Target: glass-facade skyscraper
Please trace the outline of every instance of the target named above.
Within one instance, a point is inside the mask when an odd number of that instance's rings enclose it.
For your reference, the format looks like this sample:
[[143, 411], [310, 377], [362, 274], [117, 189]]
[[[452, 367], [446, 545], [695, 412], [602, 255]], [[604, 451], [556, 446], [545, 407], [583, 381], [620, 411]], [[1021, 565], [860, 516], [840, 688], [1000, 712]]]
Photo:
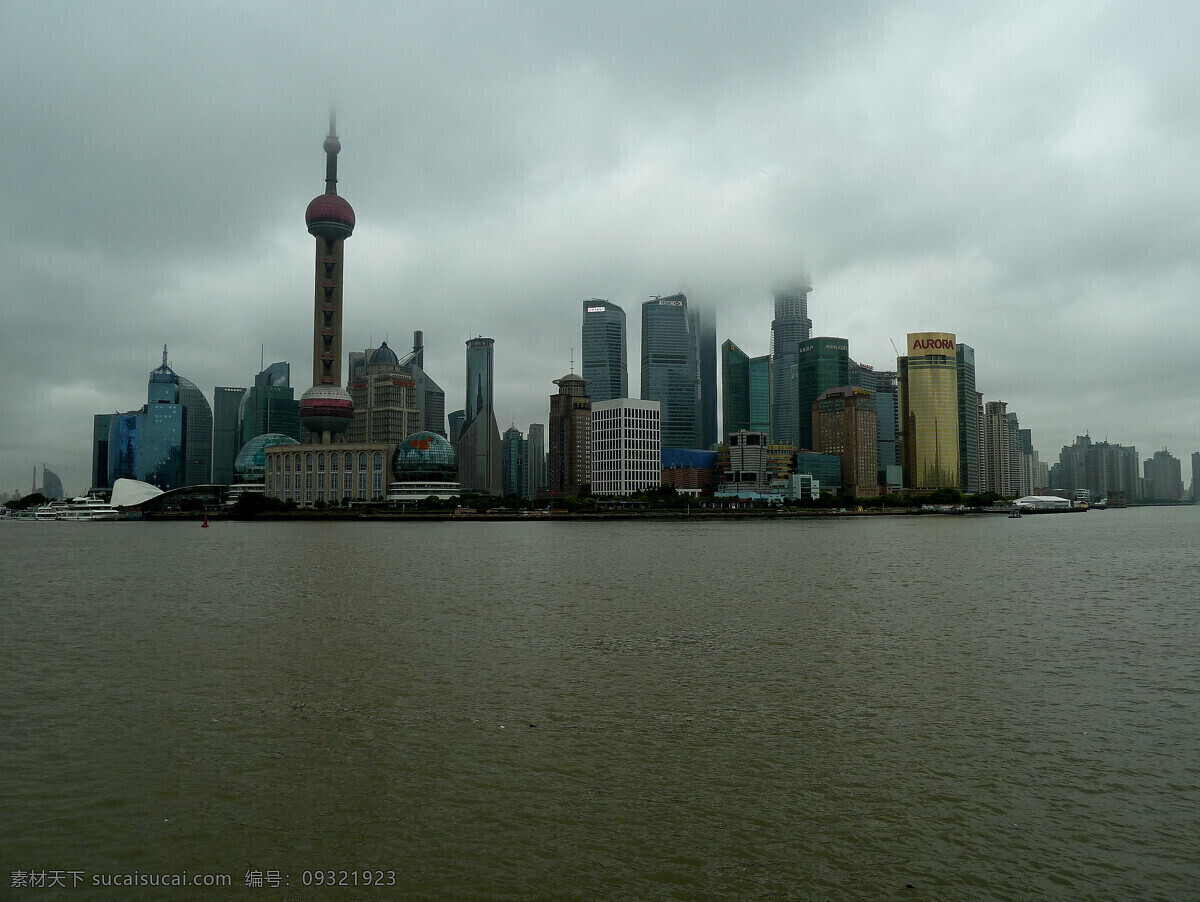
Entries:
[[526, 440], [515, 426], [511, 426], [502, 436], [501, 445], [502, 489], [503, 496], [525, 497], [527, 493], [527, 469]]
[[730, 340], [726, 340], [721, 347], [722, 397], [722, 439], [727, 440], [730, 433], [750, 429], [750, 357]]
[[967, 494], [978, 494], [981, 490], [980, 461], [979, 457], [980, 427], [976, 398], [975, 353], [972, 347], [958, 342], [956, 349], [958, 423], [959, 431], [959, 471], [960, 489]]
[[798, 416], [799, 408], [795, 368], [798, 343], [810, 338], [812, 323], [807, 314], [807, 296], [812, 289], [806, 280], [779, 288], [774, 295], [775, 318], [772, 323], [771, 348], [771, 436], [773, 442], [799, 445], [800, 437]]
[[147, 403], [141, 410], [112, 416], [108, 431], [108, 484], [112, 485], [117, 478], [130, 478], [150, 483], [165, 491], [187, 485], [207, 484], [211, 478], [212, 414], [206, 398], [191, 382], [177, 375], [167, 364], [167, 354], [164, 346], [163, 363], [150, 374], [147, 390]]
[[834, 337], [817, 337], [800, 341], [797, 346], [795, 387], [797, 402], [797, 448], [815, 450], [812, 420], [813, 405], [822, 393], [829, 389], [850, 385], [848, 340]]
[[240, 403], [238, 415], [239, 425], [238, 448], [261, 434], [282, 434], [299, 440], [303, 438], [300, 415], [300, 402], [295, 399], [294, 390], [290, 385], [290, 365], [284, 360], [270, 365], [255, 376], [254, 385], [246, 390]]
[[466, 429], [481, 412], [494, 408], [493, 380], [494, 376], [494, 339], [478, 337], [466, 342], [466, 402], [464, 408], [465, 416], [462, 429]]
[[602, 299], [592, 299], [583, 301], [582, 346], [582, 376], [588, 383], [589, 397], [595, 402], [629, 397], [627, 357], [627, 336], [626, 315], [622, 307]]
[[180, 404], [185, 408], [185, 454], [183, 478], [183, 485], [201, 485], [210, 483], [212, 466], [213, 416], [212, 410], [205, 395], [188, 379], [178, 375], [178, 395]]
[[465, 489], [498, 496], [502, 491], [501, 441], [494, 413], [494, 339], [478, 337], [466, 341], [466, 393], [463, 422], [455, 447], [459, 470], [459, 482]]
[[898, 359], [898, 375], [900, 418], [900, 437], [905, 486], [915, 491], [948, 488], [957, 489], [959, 485], [958, 384], [955, 336], [951, 333], [909, 333], [907, 355]]
[[768, 354], [749, 359], [749, 378], [750, 430], [770, 434], [771, 398], [771, 359]]
[[659, 401], [661, 410], [661, 440], [663, 448], [681, 449], [698, 447], [701, 437], [699, 426], [699, 373], [696, 342], [692, 333], [685, 294], [678, 294], [668, 297], [653, 298], [642, 304], [641, 341], [641, 399]]
[[108, 448], [109, 430], [112, 420], [117, 414], [95, 414], [93, 418], [93, 446], [91, 488], [96, 489], [112, 488], [108, 475]]
[[711, 450], [718, 441], [716, 316], [713, 307], [693, 305], [689, 310], [689, 327], [696, 345], [697, 386], [698, 396], [698, 446], [703, 449]]
[[[232, 485], [234, 473], [234, 462], [241, 445], [239, 423], [239, 412], [241, 401], [247, 390], [245, 387], [225, 387], [219, 386], [214, 389], [213, 418], [213, 445], [212, 482], [221, 485]], [[297, 406], [297, 429], [298, 427], [298, 404]]]

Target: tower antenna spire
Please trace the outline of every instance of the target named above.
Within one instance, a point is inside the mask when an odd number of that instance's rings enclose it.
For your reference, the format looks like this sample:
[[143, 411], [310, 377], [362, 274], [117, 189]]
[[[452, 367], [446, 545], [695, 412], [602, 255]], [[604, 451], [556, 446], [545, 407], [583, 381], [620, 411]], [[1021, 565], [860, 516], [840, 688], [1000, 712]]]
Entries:
[[164, 342], [162, 364], [165, 369], [167, 366], [167, 346]]

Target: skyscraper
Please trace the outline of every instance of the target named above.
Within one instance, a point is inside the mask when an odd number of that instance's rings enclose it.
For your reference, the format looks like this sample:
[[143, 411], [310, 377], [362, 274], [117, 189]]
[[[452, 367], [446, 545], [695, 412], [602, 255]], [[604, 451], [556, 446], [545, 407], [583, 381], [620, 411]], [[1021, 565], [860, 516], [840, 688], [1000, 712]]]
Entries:
[[909, 333], [908, 338], [908, 356], [898, 358], [898, 378], [900, 417], [900, 439], [905, 485], [914, 490], [957, 489], [959, 484], [958, 463], [959, 455], [956, 346], [952, 333]]
[[848, 343], [847, 339], [831, 337], [815, 337], [800, 341], [796, 347], [794, 386], [798, 405], [796, 416], [798, 443], [800, 449], [814, 450], [812, 418], [813, 404], [825, 390], [850, 385]]
[[731, 433], [750, 429], [750, 357], [730, 340], [726, 340], [721, 346], [722, 398], [722, 438], [727, 441]]
[[237, 450], [257, 436], [265, 434], [281, 434], [300, 440], [303, 436], [300, 419], [300, 405], [294, 396], [294, 390], [290, 385], [290, 365], [285, 361], [278, 361], [268, 366], [254, 377], [254, 385], [244, 391], [238, 407], [238, 429]]
[[349, 203], [337, 194], [337, 157], [341, 148], [332, 114], [329, 132], [323, 144], [326, 157], [326, 191], [311, 201], [306, 211], [306, 227], [316, 240], [313, 361], [313, 386], [300, 398], [300, 419], [312, 442], [327, 444], [341, 440], [350, 426], [353, 404], [348, 393], [341, 385], [342, 323], [342, 279], [344, 240], [352, 235], [355, 223], [354, 211]]
[[526, 440], [514, 424], [503, 434], [501, 444], [502, 494], [507, 497], [525, 497], [527, 479], [526, 460]]
[[642, 303], [641, 390], [642, 399], [660, 401], [663, 448], [697, 448], [701, 438], [699, 423], [699, 373], [696, 342], [693, 336], [687, 308], [687, 298], [682, 293], [667, 297], [654, 298]]
[[1200, 502], [1200, 451], [1191, 453], [1191, 497], [1194, 502]]
[[1092, 441], [1089, 435], [1077, 436], [1074, 445], [1062, 447], [1054, 486], [1072, 491], [1087, 490], [1094, 500], [1123, 494], [1128, 501], [1142, 497], [1136, 447]]
[[[219, 386], [214, 389], [213, 410], [213, 451], [212, 482], [221, 485], [233, 484], [234, 462], [241, 445], [239, 422], [239, 409], [247, 388]], [[297, 439], [299, 432], [298, 403], [292, 400], [296, 408], [295, 416]]]
[[799, 402], [795, 380], [796, 353], [799, 342], [811, 338], [812, 321], [808, 318], [807, 297], [812, 288], [806, 279], [780, 288], [774, 294], [775, 317], [772, 323], [771, 348], [771, 430], [772, 442], [799, 445]]
[[537, 497], [539, 493], [548, 488], [548, 478], [546, 448], [546, 429], [543, 423], [530, 424], [526, 444], [526, 460], [527, 488], [526, 497], [532, 499]]
[[876, 371], [876, 388], [875, 392], [877, 427], [877, 449], [879, 472], [879, 485], [897, 488], [897, 482], [888, 478], [888, 467], [899, 467], [901, 463], [898, 438], [897, 372], [893, 371]]
[[878, 468], [877, 425], [875, 394], [870, 390], [853, 386], [843, 386], [824, 390], [812, 406], [812, 428], [816, 452], [841, 457], [841, 494], [853, 497], [874, 497], [878, 495]]
[[421, 415], [424, 430], [446, 437], [445, 393], [437, 383], [425, 372], [423, 332], [419, 330], [414, 332], [412, 351], [400, 359], [400, 364], [409, 368], [416, 386], [416, 398]]
[[771, 413], [771, 359], [768, 354], [749, 359], [749, 381], [750, 431], [770, 433]]
[[1009, 465], [1008, 469], [1009, 477], [1009, 494], [1015, 497], [1020, 497], [1031, 493], [1028, 482], [1024, 477], [1025, 471], [1021, 445], [1020, 426], [1017, 414], [1012, 411], [1007, 411], [1007, 432]]
[[984, 469], [981, 482], [981, 490], [1009, 497], [1014, 495], [1010, 471], [1011, 460], [1009, 452], [1010, 441], [1007, 402], [1001, 401], [991, 401], [984, 404]]
[[95, 414], [93, 418], [93, 443], [91, 489], [99, 489], [112, 488], [108, 476], [108, 441], [110, 424], [116, 414]]
[[119, 478], [130, 478], [150, 483], [165, 491], [184, 486], [187, 436], [187, 411], [180, 398], [180, 379], [167, 363], [167, 351], [164, 345], [162, 365], [151, 372], [147, 388], [147, 404], [138, 411], [112, 417], [109, 427], [108, 446], [108, 474], [110, 486]]
[[1181, 461], [1173, 456], [1164, 448], [1145, 461], [1143, 467], [1145, 478], [1145, 498], [1164, 501], [1183, 501], [1183, 485], [1181, 475]]
[[717, 370], [716, 317], [713, 307], [693, 305], [689, 310], [689, 325], [696, 347], [695, 355], [697, 368], [698, 416], [697, 424], [698, 446], [709, 451], [718, 443]]
[[402, 365], [397, 356], [385, 341], [368, 357], [362, 376], [352, 381], [349, 390], [354, 406], [348, 437], [350, 442], [383, 442], [396, 445], [403, 439], [422, 431], [421, 413], [419, 406], [417, 387], [411, 367]]
[[466, 341], [466, 397], [464, 419], [455, 449], [459, 470], [459, 482], [466, 489], [487, 494], [499, 495], [502, 491], [501, 440], [493, 409], [494, 339], [478, 337]]
[[959, 438], [959, 470], [960, 488], [964, 493], [975, 494], [981, 491], [978, 448], [980, 423], [978, 417], [976, 400], [975, 353], [972, 347], [958, 342], [956, 346], [957, 397]]
[[568, 374], [554, 381], [560, 390], [550, 398], [549, 435], [548, 439], [549, 473], [549, 488], [553, 494], [579, 495], [590, 480], [589, 446], [591, 403], [586, 391], [586, 382], [580, 375]]
[[582, 376], [588, 384], [589, 397], [595, 402], [628, 397], [627, 340], [626, 315], [623, 308], [606, 300], [593, 298], [583, 301], [582, 347]]

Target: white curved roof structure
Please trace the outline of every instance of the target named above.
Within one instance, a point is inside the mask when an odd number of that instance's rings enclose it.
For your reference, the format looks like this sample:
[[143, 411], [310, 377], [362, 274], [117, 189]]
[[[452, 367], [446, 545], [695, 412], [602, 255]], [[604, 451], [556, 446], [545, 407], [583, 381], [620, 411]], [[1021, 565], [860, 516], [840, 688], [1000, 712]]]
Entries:
[[152, 485], [141, 481], [118, 477], [113, 486], [110, 504], [114, 507], [128, 507], [135, 506], [163, 493], [162, 490]]

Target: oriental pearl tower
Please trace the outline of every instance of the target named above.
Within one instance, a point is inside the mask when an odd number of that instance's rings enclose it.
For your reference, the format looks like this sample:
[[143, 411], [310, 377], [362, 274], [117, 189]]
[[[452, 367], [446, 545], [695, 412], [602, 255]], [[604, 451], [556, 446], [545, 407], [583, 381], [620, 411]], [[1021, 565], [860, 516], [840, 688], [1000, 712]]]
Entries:
[[342, 279], [344, 240], [351, 236], [355, 223], [354, 211], [349, 203], [337, 194], [337, 156], [342, 146], [336, 134], [334, 117], [331, 113], [329, 133], [323, 145], [326, 156], [326, 191], [312, 200], [306, 210], [307, 229], [316, 239], [315, 292], [313, 361], [313, 386], [301, 396], [299, 410], [301, 425], [311, 434], [310, 442], [325, 444], [341, 441], [351, 422], [353, 405], [350, 395], [341, 385]]

